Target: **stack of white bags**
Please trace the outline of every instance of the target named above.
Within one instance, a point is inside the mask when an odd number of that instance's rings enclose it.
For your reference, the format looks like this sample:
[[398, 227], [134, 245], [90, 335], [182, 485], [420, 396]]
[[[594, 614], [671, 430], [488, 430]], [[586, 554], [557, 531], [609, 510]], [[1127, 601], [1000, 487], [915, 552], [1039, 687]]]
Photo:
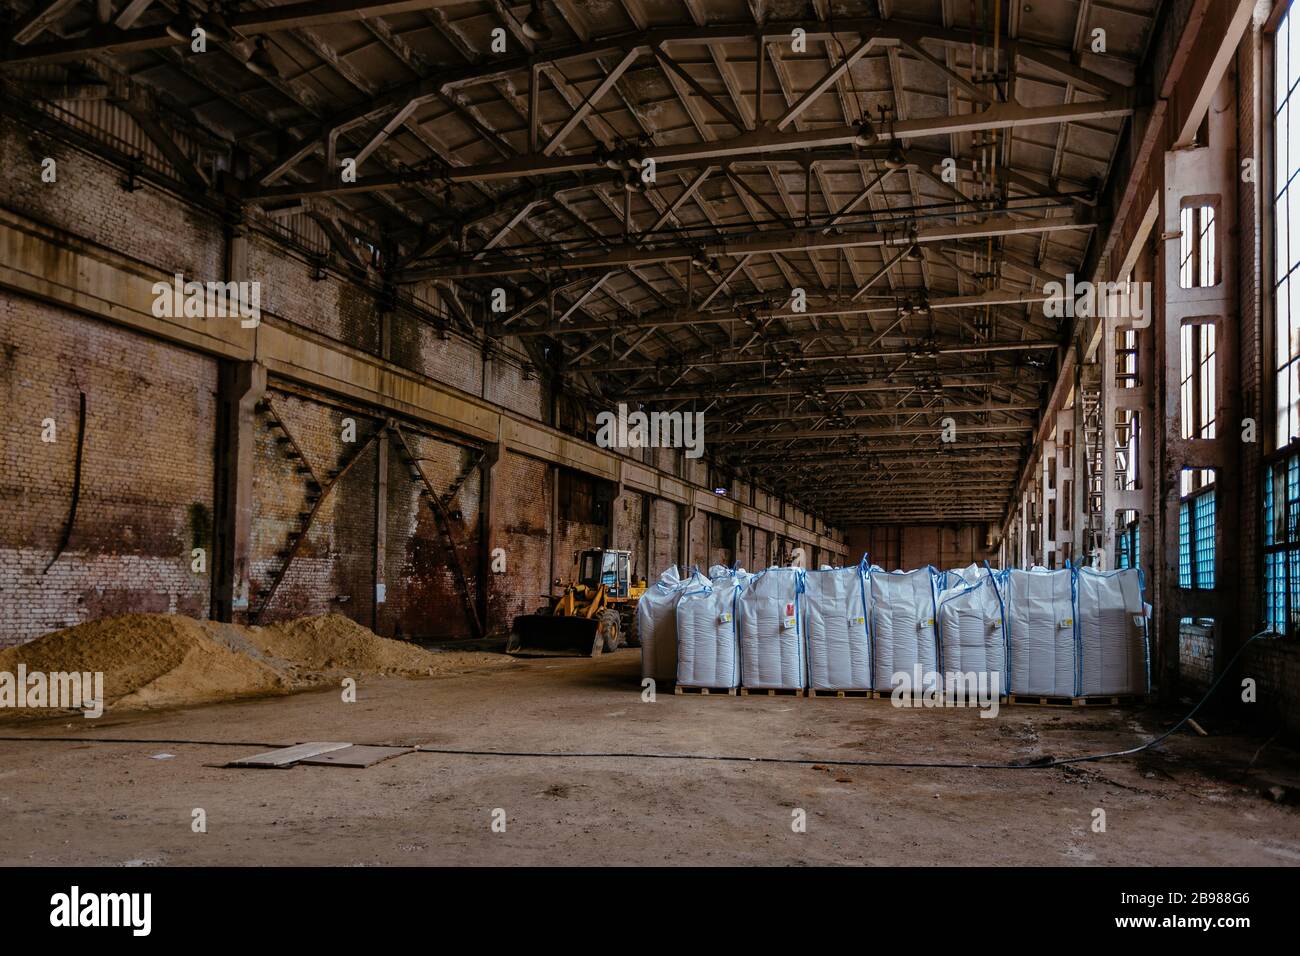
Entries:
[[773, 567], [758, 573], [715, 565], [707, 577], [695, 569], [684, 579], [671, 567], [638, 603], [643, 677], [693, 687], [841, 691], [893, 691], [900, 681], [917, 691], [968, 675], [980, 674], [1002, 694], [1066, 697], [1146, 694], [1149, 690], [1148, 607], [1142, 600], [1143, 578], [1137, 568], [1105, 573], [1088, 568], [996, 570], [975, 566], [944, 572], [932, 568], [887, 572], [864, 559], [857, 567], [815, 569]]

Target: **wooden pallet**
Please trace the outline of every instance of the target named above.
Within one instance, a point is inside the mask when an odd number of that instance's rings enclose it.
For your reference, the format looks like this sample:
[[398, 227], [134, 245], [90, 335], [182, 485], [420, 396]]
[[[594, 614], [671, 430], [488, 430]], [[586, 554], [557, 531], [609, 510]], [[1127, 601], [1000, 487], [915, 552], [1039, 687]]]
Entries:
[[1146, 704], [1148, 699], [1145, 695], [1099, 695], [1095, 696], [1077, 697], [1073, 699], [1074, 706], [1086, 707], [1107, 706], [1133, 706]]
[[1145, 695], [1106, 695], [1071, 697], [1073, 696], [1047, 696], [1012, 694], [1003, 700], [1010, 704], [1070, 707], [1129, 706], [1144, 704], [1148, 701]]
[[1018, 705], [1056, 706], [1067, 707], [1074, 706], [1075, 697], [1067, 696], [1011, 694], [1006, 697], [1007, 704]]
[[680, 695], [695, 695], [700, 696], [719, 695], [736, 696], [737, 688], [693, 686], [677, 684], [675, 687], [675, 694]]
[[871, 699], [874, 691], [859, 689], [821, 690], [809, 688], [808, 692], [808, 696], [812, 698], [858, 698]]
[[741, 696], [767, 696], [772, 697], [779, 696], [800, 697], [804, 696], [804, 690], [801, 688], [747, 688], [741, 687], [740, 692]]

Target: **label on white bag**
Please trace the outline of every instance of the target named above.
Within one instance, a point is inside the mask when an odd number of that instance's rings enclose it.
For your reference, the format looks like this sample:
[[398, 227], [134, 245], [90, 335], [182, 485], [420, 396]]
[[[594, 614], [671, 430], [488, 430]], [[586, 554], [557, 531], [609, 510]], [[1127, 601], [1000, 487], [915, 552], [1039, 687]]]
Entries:
[[865, 617], [859, 616], [850, 619], [850, 623], [856, 625], [861, 625], [865, 624]]
[[1146, 622], [1145, 614], [1135, 614], [1133, 617], [1134, 626], [1139, 629], [1143, 628]]
[[786, 618], [783, 623], [783, 629], [791, 629], [796, 626], [796, 622], [795, 617], [791, 616]]
[[1073, 623], [1072, 619], [1064, 619], [1058, 622], [1058, 627], [1062, 629], [1068, 628], [1072, 627]]
[[793, 602], [788, 602], [785, 606], [785, 616], [788, 618], [793, 618], [795, 611], [795, 606]]
[[732, 619], [732, 616], [730, 612], [724, 612], [720, 615], [719, 622], [722, 623], [730, 623]]

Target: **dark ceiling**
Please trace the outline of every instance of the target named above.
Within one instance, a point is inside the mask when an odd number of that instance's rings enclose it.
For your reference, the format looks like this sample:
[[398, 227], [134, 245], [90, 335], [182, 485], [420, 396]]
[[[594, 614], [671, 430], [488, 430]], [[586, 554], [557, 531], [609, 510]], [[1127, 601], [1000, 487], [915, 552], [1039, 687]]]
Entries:
[[[530, 5], [495, 1], [240, 3], [223, 7], [234, 37], [196, 56], [167, 34], [173, 2], [11, 2], [12, 38], [0, 63], [10, 72], [113, 70], [253, 158], [243, 196], [272, 214], [305, 209], [327, 224], [334, 213], [372, 232], [393, 282], [446, 297], [476, 335], [520, 338], [589, 393], [658, 410], [704, 411], [711, 456], [745, 476], [788, 493], [836, 525], [865, 520], [995, 520], [1004, 513], [1062, 344], [1059, 321], [1043, 316], [1043, 285], [1081, 267], [1106, 213], [1096, 204], [1139, 92], [1133, 87], [1151, 37], [1158, 0], [1019, 2], [745, 2], [741, 0], [547, 0], [539, 6], [548, 38], [529, 28]], [[509, 294], [505, 314], [467, 307], [500, 286]], [[355, 183], [335, 171], [355, 159]]]

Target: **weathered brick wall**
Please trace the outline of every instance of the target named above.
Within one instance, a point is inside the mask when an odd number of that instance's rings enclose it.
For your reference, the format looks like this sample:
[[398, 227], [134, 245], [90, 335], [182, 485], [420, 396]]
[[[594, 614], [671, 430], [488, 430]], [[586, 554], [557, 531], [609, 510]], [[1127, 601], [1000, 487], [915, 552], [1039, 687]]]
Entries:
[[652, 502], [651, 523], [652, 553], [652, 566], [650, 572], [650, 581], [655, 580], [669, 567], [677, 563], [680, 545], [678, 522], [679, 507], [673, 503], [657, 499]]
[[873, 564], [879, 564], [887, 570], [919, 568], [931, 563], [942, 571], [988, 560], [996, 565], [996, 554], [985, 548], [987, 528], [982, 524], [956, 525], [910, 525], [902, 526], [868, 525], [850, 526], [847, 530], [848, 561], [856, 562], [865, 551]]
[[689, 522], [689, 564], [697, 565], [706, 574], [709, 564], [709, 514], [698, 510]]
[[[1292, 740], [1300, 737], [1300, 668], [1300, 644], [1293, 639], [1269, 638], [1254, 642], [1245, 652], [1239, 663], [1240, 678], [1252, 678], [1256, 683], [1256, 703], [1241, 705], [1241, 712], [1262, 726], [1283, 728]], [[1229, 686], [1234, 700], [1240, 700], [1241, 688], [1240, 680], [1234, 680]]]
[[[212, 360], [46, 305], [0, 292], [0, 515], [0, 646], [25, 642], [47, 632], [99, 616], [142, 610], [205, 615], [209, 606], [210, 578], [191, 571], [191, 548], [211, 549], [216, 364]], [[71, 505], [78, 429], [79, 391], [86, 394], [86, 421], [79, 505], [68, 547], [46, 573], [65, 526]], [[42, 442], [42, 421], [54, 419], [56, 441]]]
[[[131, 192], [123, 188], [124, 172], [49, 135], [7, 121], [0, 124], [0, 156], [4, 157], [5, 176], [0, 177], [0, 205], [40, 222], [63, 229], [79, 237], [105, 246], [123, 255], [157, 266], [168, 274], [180, 273], [206, 280], [218, 278], [222, 268], [224, 243], [219, 225], [185, 205], [174, 196], [146, 183]], [[57, 182], [41, 183], [41, 161], [46, 156], [56, 160]]]
[[[412, 469], [402, 461], [399, 444], [394, 440], [389, 462], [386, 566], [387, 600], [379, 612], [380, 633], [409, 638], [446, 640], [472, 637], [473, 628], [433, 511], [420, 497], [423, 484], [411, 479]], [[456, 544], [471, 594], [478, 594], [481, 484], [481, 469], [474, 469], [450, 504]], [[446, 494], [455, 479], [471, 461], [472, 451], [407, 429], [405, 433], [409, 445], [437, 494]]]
[[[526, 371], [521, 360], [513, 355], [506, 355], [497, 353], [487, 364], [483, 397], [515, 412], [537, 420], [543, 420], [545, 411], [545, 385], [533, 371]], [[517, 343], [517, 339], [509, 341]]]
[[492, 576], [490, 626], [500, 630], [508, 629], [515, 615], [532, 612], [545, 603], [552, 592], [551, 583], [555, 575], [567, 576], [567, 568], [551, 570], [552, 547], [549, 533], [552, 505], [552, 468], [535, 459], [507, 453], [497, 465], [494, 472], [496, 513], [493, 520], [492, 548], [504, 548], [507, 564], [505, 574]]
[[[308, 614], [339, 612], [369, 627], [374, 621], [374, 567], [377, 451], [373, 444], [365, 446], [379, 424], [361, 415], [273, 389], [267, 394], [276, 415], [264, 411], [258, 414], [254, 471], [250, 606], [260, 610], [259, 621], [270, 621]], [[293, 560], [287, 562], [282, 553], [302, 527], [301, 516], [313, 508], [308, 499], [310, 475], [301, 472], [307, 465], [291, 456], [284, 429], [272, 425], [279, 416], [324, 489], [331, 483], [331, 475], [355, 457], [355, 462], [321, 499], [316, 515]], [[353, 420], [356, 442], [343, 442], [345, 418]], [[264, 602], [277, 575], [282, 578], [269, 603]]]
[[379, 351], [379, 324], [376, 320], [374, 296], [368, 291], [329, 275], [321, 279], [314, 278], [314, 268], [296, 256], [286, 255], [285, 249], [254, 232], [248, 243], [248, 280], [260, 282], [261, 308], [278, 318], [371, 353]]
[[646, 559], [646, 538], [644, 528], [646, 501], [645, 496], [637, 492], [625, 491], [614, 503], [616, 532], [615, 545], [618, 550], [631, 550], [631, 564], [632, 572], [635, 576], [650, 575], [645, 567]]

